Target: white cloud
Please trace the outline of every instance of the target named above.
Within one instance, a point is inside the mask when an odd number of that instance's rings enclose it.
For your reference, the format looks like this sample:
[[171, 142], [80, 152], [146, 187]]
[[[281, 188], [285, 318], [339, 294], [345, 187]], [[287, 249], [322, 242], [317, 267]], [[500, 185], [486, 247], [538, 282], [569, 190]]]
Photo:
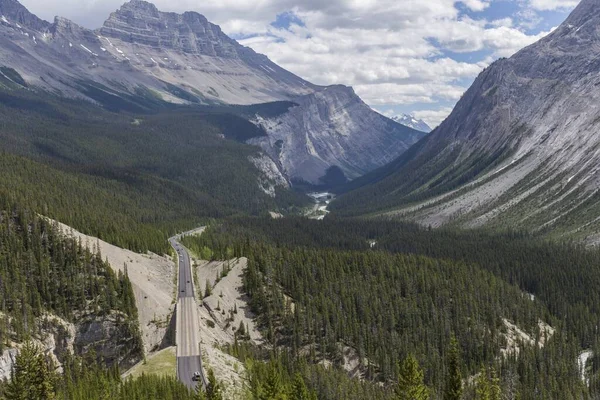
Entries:
[[[262, 35], [241, 42], [270, 57], [277, 63], [312, 82], [325, 85], [339, 83], [355, 86], [356, 91], [369, 105], [396, 104], [403, 105], [458, 100], [466, 89], [465, 83], [475, 78], [480, 71], [496, 58], [510, 55], [535, 41], [546, 33], [530, 37], [513, 26], [510, 19], [489, 22], [459, 16], [452, 1], [427, 2], [429, 12], [416, 17], [413, 9], [408, 8], [396, 11], [394, 18], [386, 18], [378, 24], [362, 21], [359, 25], [351, 27], [343, 21], [331, 21], [320, 11], [303, 12], [296, 9], [297, 15], [306, 23], [304, 27], [292, 26], [289, 30], [270, 28]], [[491, 52], [491, 56], [481, 61], [461, 62], [444, 55], [447, 50], [459, 53], [469, 53], [484, 50]], [[348, 20], [359, 17], [346, 10]], [[377, 13], [382, 4], [376, 3], [373, 11]], [[418, 18], [419, 23], [410, 23], [413, 17]], [[416, 7], [421, 7], [420, 3], [408, 1]]]
[[477, 0], [462, 0], [462, 3], [466, 6], [473, 11], [482, 11], [489, 7], [489, 3], [487, 1]]
[[435, 128], [440, 124], [448, 117], [452, 110], [452, 108], [445, 107], [447, 108], [443, 108], [436, 110], [428, 110], [416, 111], [412, 114], [414, 114], [415, 118], [424, 120], [430, 127]]
[[568, 9], [577, 6], [580, 0], [530, 0], [530, 6], [535, 10], [545, 11], [546, 10], [553, 10]]

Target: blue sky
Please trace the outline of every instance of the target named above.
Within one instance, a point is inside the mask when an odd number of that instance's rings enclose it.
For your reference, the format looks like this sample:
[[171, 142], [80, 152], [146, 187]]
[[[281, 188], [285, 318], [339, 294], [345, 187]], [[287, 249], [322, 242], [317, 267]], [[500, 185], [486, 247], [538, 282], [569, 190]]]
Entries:
[[[154, 0], [155, 4], [163, 11], [197, 11], [222, 27], [224, 32], [272, 59], [276, 63], [312, 82], [323, 85], [342, 84], [352, 86], [365, 102], [386, 115], [411, 113], [434, 126], [442, 121], [481, 70], [500, 57], [508, 57], [542, 37], [563, 21], [579, 0], [272, 0]], [[124, 0], [22, 0], [23, 4], [41, 17], [50, 20], [56, 15], [64, 16], [90, 28], [99, 28], [108, 15], [122, 4]]]

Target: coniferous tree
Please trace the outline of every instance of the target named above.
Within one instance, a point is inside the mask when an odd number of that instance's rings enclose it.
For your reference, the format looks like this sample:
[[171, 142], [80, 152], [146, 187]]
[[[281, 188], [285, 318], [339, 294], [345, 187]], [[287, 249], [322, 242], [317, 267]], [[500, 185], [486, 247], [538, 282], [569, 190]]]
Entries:
[[221, 384], [217, 380], [212, 369], [208, 369], [208, 383], [206, 389], [206, 396], [207, 400], [223, 400], [222, 389]]
[[246, 336], [246, 331], [245, 326], [243, 322], [244, 321], [240, 321], [240, 323], [237, 332], [236, 331], [238, 337], [243, 338]]
[[500, 384], [500, 380], [494, 368], [492, 368], [490, 374], [490, 399], [493, 400], [502, 400], [502, 392]]
[[476, 395], [476, 400], [491, 400], [491, 387], [489, 378], [487, 374], [487, 370], [483, 367], [477, 378], [475, 391]]
[[212, 285], [211, 285], [209, 280], [206, 280], [204, 295], [204, 298], [211, 296], [212, 292]]
[[294, 378], [292, 392], [291, 400], [311, 400], [311, 395], [302, 376], [298, 372]]
[[424, 382], [424, 373], [421, 369], [416, 359], [413, 355], [409, 355], [404, 361], [401, 366], [398, 380], [398, 384], [395, 391], [397, 400], [429, 400], [429, 391]]
[[461, 400], [463, 391], [461, 367], [458, 343], [457, 339], [452, 335], [446, 365], [446, 381], [444, 393], [444, 400]]
[[54, 381], [53, 372], [49, 370], [47, 361], [44, 355], [37, 346], [30, 342], [26, 342], [15, 359], [15, 364], [11, 375], [11, 379], [7, 386], [5, 396], [7, 400], [55, 400]]
[[263, 391], [260, 400], [286, 400], [285, 388], [282, 384], [281, 380], [281, 376], [279, 372], [275, 366], [271, 366], [266, 380], [263, 385]]

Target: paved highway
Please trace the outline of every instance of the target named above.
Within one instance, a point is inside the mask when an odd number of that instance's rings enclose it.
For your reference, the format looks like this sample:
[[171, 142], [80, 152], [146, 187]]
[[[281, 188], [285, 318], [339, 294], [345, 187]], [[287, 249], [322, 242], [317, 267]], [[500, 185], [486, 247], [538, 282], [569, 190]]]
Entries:
[[[202, 384], [206, 389], [206, 380], [202, 366], [202, 360], [200, 351], [199, 322], [198, 310], [195, 298], [194, 288], [190, 258], [188, 252], [178, 241], [180, 235], [170, 239], [170, 243], [177, 253], [179, 267], [178, 292], [178, 301], [176, 311], [176, 334], [177, 356], [177, 375], [179, 380], [187, 386], [195, 389], [198, 383]], [[195, 372], [199, 372], [201, 375], [199, 382], [192, 380]]]

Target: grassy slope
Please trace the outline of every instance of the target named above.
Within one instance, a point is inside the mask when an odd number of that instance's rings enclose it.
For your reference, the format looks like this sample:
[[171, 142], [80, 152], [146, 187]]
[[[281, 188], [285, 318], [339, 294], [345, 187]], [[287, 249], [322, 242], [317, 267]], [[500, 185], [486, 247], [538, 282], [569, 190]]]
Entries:
[[128, 372], [128, 376], [135, 378], [145, 375], [156, 375], [176, 378], [176, 347], [170, 347], [154, 354], [135, 366]]

